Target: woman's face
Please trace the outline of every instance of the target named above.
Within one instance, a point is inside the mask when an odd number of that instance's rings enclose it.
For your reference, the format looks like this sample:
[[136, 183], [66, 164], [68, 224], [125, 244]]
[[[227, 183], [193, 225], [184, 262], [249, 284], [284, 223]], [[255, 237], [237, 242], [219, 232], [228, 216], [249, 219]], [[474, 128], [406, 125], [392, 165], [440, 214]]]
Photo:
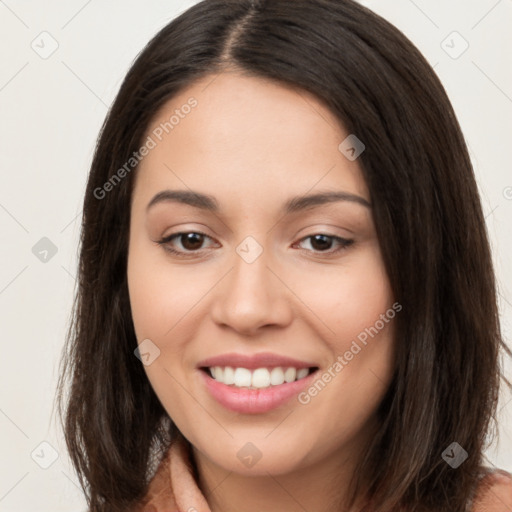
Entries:
[[[310, 94], [258, 78], [226, 73], [200, 80], [164, 105], [148, 130], [133, 192], [128, 265], [128, 284], [135, 331], [149, 381], [169, 415], [201, 456], [226, 470], [247, 474], [286, 473], [332, 457], [351, 456], [368, 442], [376, 409], [389, 384], [394, 367], [392, 318], [401, 308], [394, 303], [372, 219], [369, 193], [349, 140], [339, 147], [348, 135], [327, 108]], [[217, 382], [204, 366], [219, 366], [214, 372]], [[303, 378], [303, 368], [318, 368]], [[319, 194], [339, 194], [330, 200]], [[205, 361], [224, 355], [226, 360]], [[264, 352], [268, 358], [253, 359]]]

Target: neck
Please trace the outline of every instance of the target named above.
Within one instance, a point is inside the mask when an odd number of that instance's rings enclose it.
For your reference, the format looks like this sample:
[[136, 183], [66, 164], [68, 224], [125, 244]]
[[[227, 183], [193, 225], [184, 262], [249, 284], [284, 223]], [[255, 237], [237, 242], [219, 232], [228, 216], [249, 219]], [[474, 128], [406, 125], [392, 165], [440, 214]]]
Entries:
[[360, 509], [363, 500], [357, 499], [353, 507], [348, 508], [349, 486], [360, 452], [355, 453], [354, 446], [360, 446], [359, 442], [350, 443], [351, 449], [346, 449], [330, 454], [317, 463], [305, 466], [285, 474], [272, 474], [268, 471], [266, 475], [249, 476], [229, 471], [217, 465], [193, 447], [192, 452], [197, 474], [198, 486], [204, 495], [212, 512], [259, 512], [263, 509], [267, 512], [317, 512], [352, 512]]

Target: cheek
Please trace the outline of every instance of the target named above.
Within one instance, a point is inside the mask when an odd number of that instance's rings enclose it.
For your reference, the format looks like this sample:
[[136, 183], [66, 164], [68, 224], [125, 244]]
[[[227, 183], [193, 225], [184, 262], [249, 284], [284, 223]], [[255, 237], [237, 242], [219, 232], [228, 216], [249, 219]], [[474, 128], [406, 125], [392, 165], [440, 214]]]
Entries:
[[[336, 415], [332, 410], [342, 411], [338, 421], [344, 424], [348, 416], [358, 425], [362, 424], [378, 404], [391, 380], [394, 368], [394, 318], [398, 314], [393, 307], [394, 301], [392, 292], [378, 246], [372, 245], [344, 261], [342, 265], [311, 274], [300, 281], [301, 285], [298, 293], [314, 314], [312, 323], [316, 332], [320, 333], [330, 354], [330, 360], [325, 363], [330, 372], [311, 392], [311, 397], [322, 394], [321, 400], [312, 399], [316, 413], [325, 420]], [[320, 392], [325, 386], [328, 390]]]
[[191, 276], [187, 272], [177, 271], [166, 264], [165, 257], [144, 241], [130, 245], [127, 268], [127, 274], [130, 302], [135, 332], [139, 343], [148, 338], [158, 347], [158, 355], [144, 369], [153, 389], [173, 419], [180, 418], [184, 411], [186, 416], [194, 409], [187, 402], [190, 398], [188, 394], [183, 392], [183, 386], [186, 381], [186, 367], [184, 356], [188, 341], [191, 337], [190, 324], [194, 310], [193, 306], [198, 300], [197, 294], [201, 291], [191, 281]]
[[135, 332], [139, 341], [147, 337], [154, 338], [158, 344], [163, 343], [166, 338], [177, 338], [169, 335], [172, 331], [181, 328], [180, 320], [186, 316], [187, 322], [194, 313], [194, 305], [208, 289], [208, 279], [202, 279], [197, 272], [192, 273], [192, 266], [177, 269], [169, 266], [163, 250], [148, 246], [144, 243], [139, 244], [133, 243], [129, 251], [127, 270], [128, 287]]
[[166, 308], [165, 301], [168, 300], [171, 294], [162, 295], [163, 283], [161, 279], [157, 279], [157, 273], [154, 266], [147, 256], [147, 252], [141, 249], [136, 244], [131, 244], [129, 250], [127, 270], [127, 275], [130, 303], [135, 331], [139, 342], [143, 339], [157, 337], [157, 334], [163, 329], [161, 311]]
[[327, 267], [321, 272], [304, 273], [304, 277], [297, 281], [297, 294], [301, 297], [324, 327], [325, 336], [341, 350], [353, 339], [373, 326], [378, 322], [378, 328], [383, 330], [380, 315], [385, 314], [393, 303], [393, 297], [389, 282], [382, 260], [378, 246], [372, 244], [346, 260], [342, 265]]

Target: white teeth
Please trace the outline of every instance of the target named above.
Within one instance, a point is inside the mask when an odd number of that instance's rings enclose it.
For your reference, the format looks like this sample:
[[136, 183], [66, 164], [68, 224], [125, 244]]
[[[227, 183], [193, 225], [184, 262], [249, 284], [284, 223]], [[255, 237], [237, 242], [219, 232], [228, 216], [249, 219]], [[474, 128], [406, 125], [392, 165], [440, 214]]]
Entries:
[[273, 385], [278, 385], [283, 384], [285, 380], [284, 377], [284, 373], [282, 368], [281, 367], [277, 367], [272, 369], [270, 373], [270, 384]]
[[230, 367], [226, 367], [225, 369], [224, 367], [224, 373], [222, 382], [224, 382], [224, 384], [230, 385], [234, 384], [235, 380], [234, 379], [234, 369]]
[[302, 368], [297, 371], [297, 380], [298, 380], [307, 376], [309, 372], [309, 369], [307, 368]]
[[212, 377], [217, 380], [222, 381], [223, 379], [223, 371], [221, 367], [215, 367], [211, 368]]
[[251, 371], [247, 369], [243, 368], [236, 368], [234, 374], [234, 385], [238, 387], [247, 387], [251, 386]]
[[246, 387], [256, 389], [279, 385], [283, 384], [284, 382], [289, 383], [306, 377], [309, 373], [309, 368], [302, 368], [298, 370], [292, 367], [282, 368], [284, 367], [276, 367], [271, 369], [263, 368], [252, 370], [240, 367], [239, 368], [214, 366], [209, 369], [211, 375], [214, 379], [227, 385], [233, 385], [236, 387]]
[[268, 369], [264, 368], [260, 368], [252, 371], [252, 378], [251, 383], [253, 387], [260, 388], [265, 388], [270, 386], [270, 373]]
[[284, 373], [284, 378], [287, 383], [293, 382], [296, 378], [296, 373], [297, 373], [295, 368], [291, 367], [292, 368], [287, 368]]

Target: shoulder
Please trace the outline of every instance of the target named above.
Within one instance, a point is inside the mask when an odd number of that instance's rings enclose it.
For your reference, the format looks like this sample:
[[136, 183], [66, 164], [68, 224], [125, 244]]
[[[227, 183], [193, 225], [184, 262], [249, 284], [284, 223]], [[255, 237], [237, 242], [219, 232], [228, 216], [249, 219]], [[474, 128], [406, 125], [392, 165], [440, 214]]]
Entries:
[[480, 481], [476, 494], [473, 506], [471, 512], [512, 512], [512, 474], [500, 469], [489, 471]]

